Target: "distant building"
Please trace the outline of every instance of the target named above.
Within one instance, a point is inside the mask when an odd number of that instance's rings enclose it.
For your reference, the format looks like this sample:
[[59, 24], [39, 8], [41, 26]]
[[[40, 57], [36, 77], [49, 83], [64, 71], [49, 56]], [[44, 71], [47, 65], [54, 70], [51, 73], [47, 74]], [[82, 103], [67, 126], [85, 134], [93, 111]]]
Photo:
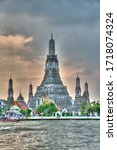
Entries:
[[33, 85], [31, 83], [29, 86], [28, 100], [28, 107], [29, 107], [34, 110], [36, 107], [37, 109], [37, 102], [39, 101], [38, 98], [34, 97], [33, 94]]
[[15, 100], [13, 105], [15, 105], [19, 107], [21, 109], [28, 109], [28, 106], [24, 100], [23, 95], [22, 97], [21, 90], [19, 95], [19, 97], [18, 95], [16, 102]]
[[80, 79], [77, 75], [76, 82], [75, 95], [74, 109], [76, 111], [80, 111], [80, 106], [83, 100], [82, 96], [81, 95], [81, 90], [80, 83]]
[[10, 77], [8, 85], [8, 98], [7, 99], [8, 105], [12, 105], [14, 100], [13, 93], [13, 81], [11, 77]]
[[22, 113], [20, 112], [20, 108], [16, 106], [13, 105], [10, 109], [9, 111], [6, 111], [5, 116], [7, 119], [17, 120], [22, 119], [24, 118]]
[[77, 75], [76, 82], [75, 95], [74, 108], [75, 111], [78, 112], [80, 111], [80, 107], [83, 102], [86, 102], [86, 104], [90, 103], [89, 96], [88, 85], [87, 81], [84, 86], [84, 91], [82, 96], [81, 93], [80, 80], [80, 79]]
[[75, 97], [80, 97], [81, 95], [81, 90], [80, 83], [80, 79], [77, 75], [76, 82], [75, 95]]
[[7, 109], [8, 107], [7, 101], [2, 99], [0, 99], [0, 109], [1, 107], [4, 113]]
[[3, 108], [5, 105], [4, 101], [1, 99], [0, 100], [0, 108]]
[[89, 94], [88, 87], [88, 83], [86, 82], [84, 86], [84, 87], [83, 100], [86, 100], [88, 104], [90, 102], [89, 99]]
[[19, 96], [18, 95], [17, 100], [14, 100], [13, 93], [14, 95], [13, 84], [13, 79], [10, 77], [8, 84], [8, 97], [6, 102], [5, 102], [8, 109], [10, 105], [11, 106], [15, 105], [19, 107], [21, 109], [28, 109], [28, 106], [25, 101], [22, 95], [21, 90]]
[[26, 105], [25, 101], [14, 101], [14, 104], [11, 106], [16, 106], [21, 109], [28, 109], [29, 108], [27, 104]]
[[18, 97], [17, 96], [17, 101], [24, 101], [24, 97], [22, 95], [21, 90], [20, 93]]
[[32, 84], [29, 85], [29, 89], [28, 100], [30, 101], [33, 97], [33, 88]]
[[29, 99], [28, 103], [28, 107], [34, 110], [44, 102], [44, 99], [48, 96], [43, 96], [45, 95], [38, 97], [33, 96]]

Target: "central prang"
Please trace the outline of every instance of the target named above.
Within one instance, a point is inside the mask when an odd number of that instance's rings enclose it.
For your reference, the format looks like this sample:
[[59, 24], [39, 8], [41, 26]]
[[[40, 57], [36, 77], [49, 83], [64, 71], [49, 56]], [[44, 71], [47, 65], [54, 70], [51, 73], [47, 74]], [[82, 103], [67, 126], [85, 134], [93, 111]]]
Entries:
[[57, 57], [57, 55], [55, 53], [55, 42], [53, 38], [53, 36], [51, 33], [51, 39], [49, 41], [49, 55], [47, 55], [47, 57], [45, 65], [45, 74], [40, 86], [37, 87], [37, 90], [35, 94], [35, 97], [42, 97], [46, 95], [46, 96], [52, 100], [62, 109], [67, 108], [65, 109], [70, 110], [72, 107], [72, 98], [70, 97], [68, 92], [67, 91], [67, 87], [63, 85], [59, 72], [59, 63]]

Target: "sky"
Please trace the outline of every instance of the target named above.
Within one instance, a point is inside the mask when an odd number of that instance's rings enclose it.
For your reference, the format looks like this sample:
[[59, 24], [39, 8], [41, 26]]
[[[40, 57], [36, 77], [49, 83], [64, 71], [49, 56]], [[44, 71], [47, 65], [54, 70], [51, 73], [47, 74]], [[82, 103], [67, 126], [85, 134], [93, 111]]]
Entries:
[[99, 0], [0, 0], [0, 98], [7, 99], [8, 94], [8, 81], [11, 75], [13, 80], [14, 96], [15, 100], [18, 96], [21, 89], [21, 93], [27, 101], [28, 95], [29, 84], [32, 83], [33, 87], [33, 93], [35, 93], [37, 86], [39, 86], [44, 76], [45, 63], [48, 52], [48, 44], [50, 36], [52, 32], [55, 40], [56, 53], [58, 57], [61, 78], [64, 84], [67, 88], [70, 95], [74, 100], [75, 92], [75, 82], [77, 74], [79, 75], [81, 82], [81, 91], [83, 94], [84, 88], [84, 83], [87, 81], [89, 85], [90, 100], [100, 100], [100, 38], [99, 28], [100, 22], [100, 5]]

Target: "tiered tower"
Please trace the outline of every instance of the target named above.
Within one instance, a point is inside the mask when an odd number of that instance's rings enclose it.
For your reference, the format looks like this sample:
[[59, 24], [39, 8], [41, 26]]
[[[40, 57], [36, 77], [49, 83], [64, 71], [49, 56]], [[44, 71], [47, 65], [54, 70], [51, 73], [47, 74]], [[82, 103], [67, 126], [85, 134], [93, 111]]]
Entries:
[[80, 83], [80, 79], [77, 75], [76, 82], [76, 86], [75, 93], [75, 97], [80, 97], [81, 95], [81, 90]]
[[31, 83], [29, 86], [29, 93], [28, 98], [29, 100], [32, 99], [33, 95], [33, 87]]
[[75, 98], [74, 109], [75, 111], [79, 111], [80, 109], [80, 105], [82, 104], [83, 100], [83, 99], [81, 95], [81, 90], [80, 83], [80, 79], [77, 75], [76, 79], [76, 83], [75, 94]]
[[11, 77], [10, 77], [8, 85], [8, 95], [7, 102], [8, 100], [8, 105], [12, 105], [14, 100], [13, 93], [13, 81]]
[[84, 89], [83, 98], [86, 102], [87, 101], [88, 104], [89, 100], [89, 94], [88, 87], [88, 83], [86, 82], [84, 86]]
[[57, 105], [61, 107], [61, 109], [66, 108], [68, 110], [72, 109], [71, 108], [72, 103], [71, 105], [72, 98], [69, 95], [68, 91], [67, 93], [67, 87], [63, 85], [62, 81], [60, 77], [59, 70], [59, 64], [57, 56], [55, 53], [55, 42], [53, 38], [53, 36], [51, 33], [51, 39], [49, 41], [49, 55], [48, 53], [45, 65], [45, 74], [40, 86], [37, 87], [37, 90], [35, 94], [35, 97], [47, 96], [54, 101]]
[[37, 102], [36, 99], [37, 101], [37, 98], [33, 96], [33, 85], [31, 84], [30, 83], [29, 88], [28, 101], [28, 106], [33, 109], [35, 109], [37, 105], [36, 106]]
[[74, 109], [76, 112], [80, 111], [80, 107], [83, 102], [87, 103], [86, 104], [90, 103], [89, 96], [88, 85], [87, 81], [84, 85], [84, 91], [82, 96], [81, 94], [80, 81], [80, 79], [77, 75], [76, 82], [75, 95]]

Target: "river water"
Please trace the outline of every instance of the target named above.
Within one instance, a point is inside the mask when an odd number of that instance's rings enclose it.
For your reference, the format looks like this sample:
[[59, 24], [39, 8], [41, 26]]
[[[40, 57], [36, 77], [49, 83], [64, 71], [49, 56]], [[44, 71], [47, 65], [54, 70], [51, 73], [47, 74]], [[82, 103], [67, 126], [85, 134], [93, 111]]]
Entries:
[[0, 150], [98, 150], [100, 149], [100, 145], [99, 124], [100, 124], [99, 120], [49, 120], [42, 120], [38, 121], [30, 121], [10, 122], [0, 122]]

